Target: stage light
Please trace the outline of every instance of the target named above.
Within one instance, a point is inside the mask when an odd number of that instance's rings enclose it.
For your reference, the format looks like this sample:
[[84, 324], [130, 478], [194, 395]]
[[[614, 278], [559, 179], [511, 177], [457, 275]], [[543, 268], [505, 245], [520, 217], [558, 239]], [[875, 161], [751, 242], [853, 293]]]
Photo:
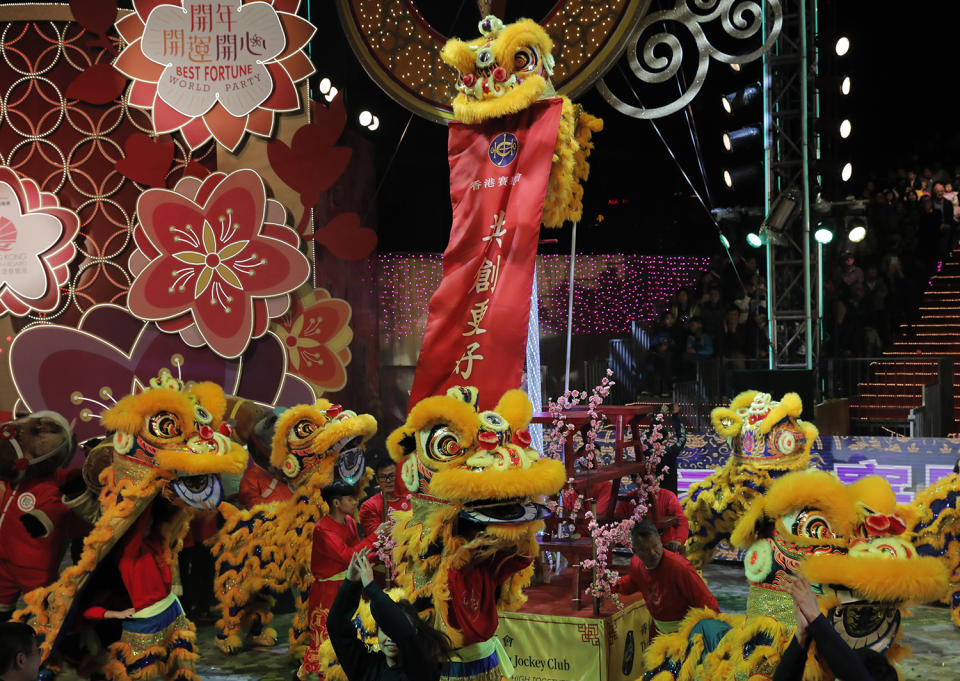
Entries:
[[841, 178], [844, 183], [850, 180], [852, 176], [852, 163], [848, 162], [843, 165], [841, 172]]
[[820, 244], [824, 245], [831, 242], [833, 238], [833, 232], [829, 229], [821, 227], [815, 231], [814, 236], [815, 240]]
[[840, 91], [842, 95], [849, 95], [852, 85], [850, 76], [844, 76], [841, 81], [840, 86]]
[[324, 97], [328, 102], [332, 102], [338, 93], [338, 89], [331, 86], [330, 90], [326, 93]]
[[746, 86], [741, 90], [722, 96], [722, 106], [727, 113], [731, 114], [759, 100], [761, 93], [759, 81]]
[[332, 86], [332, 82], [329, 78], [325, 77], [319, 83], [318, 88], [321, 93], [325, 95], [329, 92]]
[[850, 230], [848, 234], [848, 239], [852, 242], [856, 243], [861, 242], [865, 238], [866, 232], [866, 228], [861, 225], [857, 225]]
[[751, 232], [746, 235], [746, 240], [749, 245], [754, 248], [759, 248], [764, 244], [758, 234]]
[[374, 115], [371, 123], [368, 127], [368, 129], [372, 131], [376, 131], [379, 128], [380, 122], [378, 117]]
[[738, 63], [731, 63], [730, 66], [731, 70], [732, 70], [738, 74], [741, 70], [741, 65]]
[[730, 245], [730, 243], [728, 239], [724, 234], [720, 234], [720, 238], [721, 244], [725, 247], [723, 248], [729, 249]]
[[759, 126], [751, 125], [736, 130], [724, 132], [722, 136], [722, 141], [724, 149], [729, 152], [739, 151], [758, 144], [762, 138], [762, 133]]
[[724, 169], [723, 176], [724, 183], [728, 188], [735, 189], [741, 188], [759, 177], [759, 170], [755, 167], [750, 166], [734, 169]]
[[845, 36], [841, 36], [837, 41], [835, 45], [835, 53], [839, 56], [843, 56], [847, 54], [850, 48], [850, 40]]
[[839, 132], [842, 139], [848, 138], [852, 131], [852, 122], [848, 119], [844, 119], [841, 123], [839, 127]]
[[360, 123], [363, 127], [369, 127], [373, 119], [373, 115], [369, 111], [365, 110], [360, 112], [358, 119]]

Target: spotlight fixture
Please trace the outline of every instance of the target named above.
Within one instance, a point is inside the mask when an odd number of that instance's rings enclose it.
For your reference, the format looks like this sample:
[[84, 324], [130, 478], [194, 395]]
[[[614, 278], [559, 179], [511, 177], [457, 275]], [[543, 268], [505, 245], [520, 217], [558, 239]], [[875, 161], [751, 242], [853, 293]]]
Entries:
[[832, 241], [834, 234], [830, 229], [824, 227], [820, 227], [815, 231], [814, 236], [815, 239], [819, 244], [824, 245], [829, 243]]
[[760, 248], [763, 244], [763, 243], [759, 235], [753, 232], [751, 232], [746, 235], [746, 240], [749, 245], [754, 248]]
[[851, 179], [852, 175], [852, 163], [848, 162], [842, 166], [840, 177], [843, 182], [847, 182]]
[[379, 118], [374, 115], [371, 124], [367, 126], [370, 131], [375, 131], [379, 128], [380, 124]]
[[847, 139], [850, 135], [852, 131], [852, 124], [849, 119], [845, 119], [840, 123], [839, 130], [839, 134], [842, 139]]
[[761, 89], [759, 81], [746, 86], [741, 90], [722, 96], [722, 106], [727, 113], [731, 114], [759, 100], [761, 96]]
[[863, 241], [866, 235], [866, 231], [865, 227], [861, 225], [857, 225], [850, 230], [848, 234], [848, 238], [851, 242], [856, 243]]
[[835, 52], [837, 56], [845, 56], [848, 52], [850, 48], [850, 43], [849, 39], [845, 36], [841, 36], [837, 41], [835, 45]]
[[840, 90], [841, 94], [845, 96], [850, 94], [852, 84], [850, 76], [844, 76], [840, 82]]
[[332, 86], [332, 83], [330, 79], [325, 77], [318, 83], [318, 88], [321, 94], [327, 94], [330, 90]]
[[772, 203], [768, 214], [760, 225], [759, 234], [761, 240], [776, 244], [786, 243], [785, 232], [792, 221], [800, 211], [801, 207], [796, 189], [791, 188], [781, 192]]
[[725, 249], [729, 249], [730, 247], [730, 243], [728, 239], [725, 235], [721, 233], [719, 238], [721, 243]]
[[337, 95], [339, 91], [336, 87], [331, 86], [328, 92], [324, 95], [324, 99], [329, 102], [332, 102]]
[[759, 144], [762, 138], [762, 133], [760, 127], [756, 125], [751, 125], [735, 130], [724, 132], [722, 136], [722, 141], [724, 149], [729, 152], [739, 151]]
[[724, 184], [731, 189], [739, 189], [750, 183], [757, 180], [759, 176], [759, 172], [757, 168], [752, 166], [740, 167], [742, 168], [724, 169], [723, 174]]

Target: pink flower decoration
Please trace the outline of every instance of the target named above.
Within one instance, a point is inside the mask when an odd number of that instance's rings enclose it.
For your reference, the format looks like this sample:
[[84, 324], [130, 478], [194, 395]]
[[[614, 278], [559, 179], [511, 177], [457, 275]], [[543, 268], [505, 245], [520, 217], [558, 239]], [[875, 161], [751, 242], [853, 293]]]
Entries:
[[58, 199], [53, 193], [41, 191], [37, 183], [27, 178], [22, 179], [12, 168], [0, 167], [0, 214], [0, 250], [6, 257], [0, 264], [0, 316], [8, 312], [15, 316], [23, 316], [33, 312], [52, 312], [60, 305], [60, 288], [69, 278], [69, 264], [77, 254], [73, 240], [79, 231], [80, 221], [75, 212], [60, 206]]
[[[288, 371], [299, 376], [324, 392], [340, 391], [347, 383], [346, 367], [351, 360], [351, 352], [348, 346], [354, 335], [349, 326], [353, 309], [347, 301], [333, 297], [324, 289], [316, 289], [305, 296], [295, 298], [289, 311], [274, 323], [273, 330], [287, 347], [288, 355]], [[335, 416], [328, 409], [328, 416]]]
[[133, 234], [138, 249], [130, 256], [129, 267], [135, 278], [128, 295], [128, 307], [136, 317], [157, 322], [162, 331], [180, 334], [186, 344], [196, 347], [205, 344], [226, 359], [240, 356], [252, 340], [267, 332], [270, 318], [284, 314], [289, 306], [289, 293], [306, 281], [310, 271], [309, 260], [298, 250], [299, 236], [285, 225], [285, 210], [279, 202], [267, 199], [263, 182], [255, 171], [244, 169], [229, 174], [213, 173], [202, 180], [185, 176], [173, 190], [151, 189], [141, 194], [137, 206], [139, 222]]

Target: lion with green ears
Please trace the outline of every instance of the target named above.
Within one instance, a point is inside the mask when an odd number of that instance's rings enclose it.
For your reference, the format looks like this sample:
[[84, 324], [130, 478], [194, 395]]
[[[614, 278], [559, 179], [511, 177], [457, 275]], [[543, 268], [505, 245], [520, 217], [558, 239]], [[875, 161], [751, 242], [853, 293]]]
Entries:
[[753, 500], [764, 493], [776, 479], [787, 473], [805, 469], [809, 466], [811, 448], [819, 433], [813, 424], [801, 420], [802, 403], [797, 393], [786, 393], [778, 403], [768, 394], [751, 390], [739, 394], [728, 407], [718, 407], [711, 412], [711, 421], [716, 432], [728, 440], [733, 452], [727, 463], [704, 480], [691, 486], [683, 507], [689, 522], [690, 534], [686, 544], [686, 556], [695, 567], [701, 568], [711, 561], [716, 545], [728, 537]]
[[287, 501], [259, 505], [244, 511], [225, 503], [221, 508], [225, 523], [213, 540], [212, 551], [215, 558], [215, 589], [220, 611], [216, 644], [225, 653], [238, 652], [244, 644], [242, 634], [246, 629], [248, 642], [255, 645], [275, 645], [278, 633], [270, 627], [273, 595], [292, 589], [299, 591], [299, 603], [289, 634], [290, 655], [298, 660], [303, 657], [309, 638], [309, 594], [314, 578], [310, 569], [314, 524], [329, 511], [321, 496], [322, 489], [337, 479], [364, 489], [373, 474], [365, 467], [364, 445], [376, 432], [377, 423], [371, 415], [352, 412], [321, 398], [313, 405], [297, 405], [280, 413], [275, 422], [270, 463], [285, 476], [294, 493]]
[[[458, 92], [452, 103], [455, 118], [466, 124], [476, 124], [517, 113], [529, 107], [538, 100], [558, 97], [550, 80], [554, 70], [553, 43], [547, 32], [533, 20], [524, 18], [508, 26], [491, 14], [479, 22], [481, 37], [468, 41], [452, 39], [445, 44], [441, 54], [443, 61], [459, 72], [455, 86]], [[580, 105], [574, 105], [566, 96], [561, 96], [562, 105], [560, 122], [542, 216], [543, 226], [559, 227], [566, 221], [579, 221], [582, 214], [583, 181], [589, 174], [588, 157], [593, 148], [592, 135], [603, 128], [602, 120], [584, 112]]]
[[[476, 681], [499, 681], [513, 669], [495, 634], [499, 622], [498, 609], [515, 610], [526, 601], [522, 591], [530, 583], [534, 570], [532, 563], [539, 551], [536, 535], [543, 527], [547, 510], [542, 501], [558, 492], [566, 478], [562, 462], [542, 457], [531, 446], [527, 427], [532, 416], [532, 405], [523, 390], [507, 391], [492, 410], [479, 410], [476, 388], [455, 386], [444, 395], [428, 397], [412, 407], [405, 423], [387, 438], [387, 448], [411, 494], [411, 511], [394, 511], [392, 533], [396, 588], [389, 595], [409, 600], [434, 627], [444, 632], [458, 651], [446, 678]], [[327, 665], [325, 676], [329, 681], [344, 681], [329, 641], [320, 652]], [[376, 631], [368, 614], [360, 608], [365, 630]]]
[[881, 667], [891, 667], [910, 651], [901, 645], [903, 619], [910, 604], [934, 600], [945, 594], [948, 584], [945, 567], [935, 558], [920, 556], [905, 531], [914, 513], [911, 507], [898, 505], [890, 483], [878, 476], [869, 476], [846, 486], [832, 473], [811, 469], [783, 475], [755, 500], [736, 525], [731, 538], [734, 545], [746, 549], [744, 567], [750, 586], [746, 615], [731, 615], [704, 609], [691, 610], [677, 632], [656, 637], [645, 652], [645, 681], [691, 681], [696, 678], [723, 681], [770, 679], [782, 661], [806, 681], [833, 678], [826, 653], [818, 652], [815, 639], [807, 651], [790, 645], [797, 626], [793, 600], [787, 591], [787, 580], [798, 574], [808, 579], [818, 596], [818, 608], [829, 626], [857, 656]]
[[[126, 397], [102, 413], [102, 422], [110, 437], [98, 453], [110, 463], [98, 474], [100, 515], [85, 541], [78, 563], [66, 569], [55, 583], [25, 595], [26, 607], [12, 616], [37, 630], [46, 666], [58, 667], [65, 659], [80, 664], [86, 673], [115, 681], [145, 681], [161, 676], [171, 681], [192, 681], [198, 678], [194, 670], [197, 657], [195, 627], [186, 617], [174, 592], [178, 556], [191, 520], [198, 512], [210, 512], [223, 501], [222, 473], [241, 474], [248, 460], [244, 449], [230, 440], [229, 429], [221, 425], [227, 402], [222, 389], [213, 383], [185, 384], [165, 370], [146, 388]], [[121, 619], [122, 633], [119, 640], [101, 640], [112, 633], [103, 620]]]

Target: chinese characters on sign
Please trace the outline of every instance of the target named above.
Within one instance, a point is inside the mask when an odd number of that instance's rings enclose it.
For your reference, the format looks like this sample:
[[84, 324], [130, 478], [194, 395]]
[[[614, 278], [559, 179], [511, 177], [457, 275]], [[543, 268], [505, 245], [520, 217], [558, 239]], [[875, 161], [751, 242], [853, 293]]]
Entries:
[[165, 66], [158, 84], [158, 96], [176, 111], [189, 116], [199, 116], [209, 111], [218, 100], [232, 116], [243, 116], [254, 110], [269, 97], [273, 89], [272, 77], [263, 63], [276, 57], [285, 49], [285, 34], [277, 13], [268, 3], [253, 3], [242, 6], [240, 0], [213, 2], [209, 0], [184, 0], [182, 8], [166, 4], [157, 6], [148, 16], [142, 39], [142, 52], [151, 60]]

